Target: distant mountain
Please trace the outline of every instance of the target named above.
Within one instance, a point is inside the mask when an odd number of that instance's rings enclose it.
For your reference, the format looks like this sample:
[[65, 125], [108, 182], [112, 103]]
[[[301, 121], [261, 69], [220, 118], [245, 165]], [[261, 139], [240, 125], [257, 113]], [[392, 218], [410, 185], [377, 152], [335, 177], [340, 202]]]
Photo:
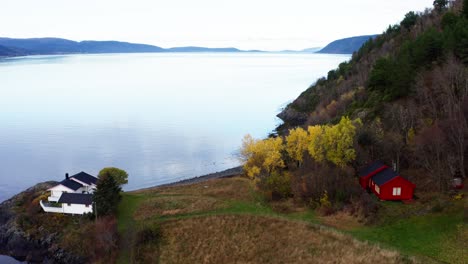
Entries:
[[330, 43], [318, 52], [318, 53], [341, 54], [351, 54], [359, 49], [368, 39], [377, 37], [379, 35], [366, 35], [364, 36], [358, 36], [347, 38], [336, 40]]
[[164, 51], [173, 52], [242, 52], [242, 51], [236, 48], [210, 48], [202, 47], [189, 46], [185, 47], [176, 47], [167, 49]]
[[150, 52], [247, 52], [234, 48], [217, 48], [195, 47], [190, 46], [186, 47], [178, 47], [165, 49], [157, 46], [115, 41], [83, 41], [79, 42], [60, 38], [36, 38], [24, 39], [0, 38], [0, 56], [36, 55], [65, 54], [98, 53], [127, 53]]
[[0, 44], [0, 57], [9, 56], [20, 56], [25, 54], [23, 50], [8, 47], [2, 46]]
[[65, 39], [55, 38], [42, 38], [22, 39], [0, 38], [0, 45], [22, 49], [27, 55], [48, 54], [59, 54], [82, 53], [120, 53], [143, 52], [161, 52], [165, 50], [156, 46], [114, 41], [86, 41], [78, 42]]
[[304, 49], [300, 52], [313, 53], [320, 51], [322, 48], [320, 47], [313, 47], [315, 48], [310, 48]]
[[157, 46], [142, 44], [137, 44], [125, 42], [111, 41], [84, 41], [77, 43], [81, 53], [126, 53], [149, 52], [163, 52], [166, 50], [162, 48]]

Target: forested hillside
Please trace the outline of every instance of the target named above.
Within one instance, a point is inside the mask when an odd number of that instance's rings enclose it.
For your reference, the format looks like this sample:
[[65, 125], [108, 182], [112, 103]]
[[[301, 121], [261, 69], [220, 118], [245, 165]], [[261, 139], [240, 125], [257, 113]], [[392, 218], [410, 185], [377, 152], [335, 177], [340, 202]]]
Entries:
[[[382, 160], [388, 164], [395, 165], [396, 169], [404, 172], [406, 177], [415, 182], [419, 191], [427, 190], [444, 191], [449, 190], [451, 179], [455, 176], [467, 177], [467, 164], [468, 72], [468, 0], [451, 1], [435, 0], [434, 8], [419, 12], [408, 12], [400, 24], [390, 25], [385, 32], [377, 37], [369, 40], [353, 55], [350, 61], [341, 63], [337, 69], [329, 71], [327, 76], [318, 80], [289, 105], [278, 115], [285, 123], [277, 128], [278, 135], [287, 136], [291, 128], [298, 126], [305, 128], [310, 126], [336, 124], [345, 116], [363, 123], [357, 126], [354, 144], [355, 158], [349, 161], [345, 167], [357, 169], [371, 160]], [[326, 166], [325, 171], [333, 170], [333, 166]], [[317, 161], [311, 157], [312, 163]]]

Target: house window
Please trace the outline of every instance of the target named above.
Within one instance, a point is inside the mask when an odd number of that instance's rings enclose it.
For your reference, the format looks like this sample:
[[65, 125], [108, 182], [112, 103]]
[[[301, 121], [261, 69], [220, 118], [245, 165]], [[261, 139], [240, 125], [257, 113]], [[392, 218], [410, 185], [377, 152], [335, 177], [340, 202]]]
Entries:
[[379, 186], [375, 185], [375, 191], [379, 194], [380, 194], [380, 190]]
[[400, 196], [401, 194], [401, 187], [397, 187], [393, 188], [393, 196]]
[[88, 203], [87, 205], [86, 203], [85, 207], [89, 207]]
[[71, 206], [71, 204], [69, 203], [66, 205]]

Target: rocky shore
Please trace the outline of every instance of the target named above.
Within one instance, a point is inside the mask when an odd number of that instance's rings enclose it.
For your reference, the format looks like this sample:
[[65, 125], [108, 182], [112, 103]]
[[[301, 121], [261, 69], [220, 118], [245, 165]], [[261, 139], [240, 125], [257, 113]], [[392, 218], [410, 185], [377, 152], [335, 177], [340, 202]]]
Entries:
[[[31, 196], [45, 192], [49, 188], [58, 183], [54, 181], [40, 183], [35, 185], [5, 201], [0, 204], [0, 254], [11, 256], [20, 261], [26, 261], [30, 263], [85, 263], [87, 260], [75, 255], [62, 249], [57, 245], [59, 232], [49, 232], [43, 228], [39, 228], [40, 238], [35, 238], [29, 235], [26, 231], [22, 229], [18, 223], [23, 220], [19, 209], [25, 210], [24, 200]], [[197, 183], [216, 178], [231, 177], [238, 175], [242, 173], [242, 167], [236, 167], [230, 169], [192, 178], [150, 188], [156, 188], [166, 186], [183, 185]]]
[[[157, 187], [163, 187], [179, 185], [184, 185], [197, 183], [212, 179], [236, 176], [242, 174], [243, 170], [241, 166], [236, 167], [232, 168], [222, 171], [208, 174], [201, 176], [191, 178], [175, 182], [156, 186]], [[155, 187], [150, 187], [153, 188]]]
[[49, 188], [57, 184], [58, 182], [50, 181], [37, 184], [5, 201], [0, 204], [0, 254], [9, 255], [20, 261], [26, 261], [30, 263], [84, 263], [85, 259], [73, 255], [65, 251], [57, 246], [57, 233], [46, 232], [44, 229], [40, 230], [41, 234], [41, 239], [31, 237], [26, 231], [21, 229], [18, 223], [20, 216], [18, 212], [18, 208], [26, 197], [33, 194], [43, 192]]

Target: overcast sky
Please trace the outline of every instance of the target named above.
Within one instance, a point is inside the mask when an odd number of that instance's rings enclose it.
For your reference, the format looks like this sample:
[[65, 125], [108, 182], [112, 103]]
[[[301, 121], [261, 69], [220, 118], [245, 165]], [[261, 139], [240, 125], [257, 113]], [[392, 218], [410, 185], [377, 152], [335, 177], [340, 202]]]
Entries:
[[427, 7], [431, 7], [433, 0], [332, 0], [324, 1], [302, 0], [227, 0], [126, 0], [1, 0], [0, 8], [0, 36], [25, 38], [34, 37], [58, 37], [76, 40], [117, 40], [152, 44], [165, 47], [194, 45], [212, 47], [237, 47], [243, 49], [261, 49], [266, 50], [299, 49], [322, 46], [333, 40], [351, 36], [380, 33], [389, 25], [399, 22], [408, 11], [422, 11]]

